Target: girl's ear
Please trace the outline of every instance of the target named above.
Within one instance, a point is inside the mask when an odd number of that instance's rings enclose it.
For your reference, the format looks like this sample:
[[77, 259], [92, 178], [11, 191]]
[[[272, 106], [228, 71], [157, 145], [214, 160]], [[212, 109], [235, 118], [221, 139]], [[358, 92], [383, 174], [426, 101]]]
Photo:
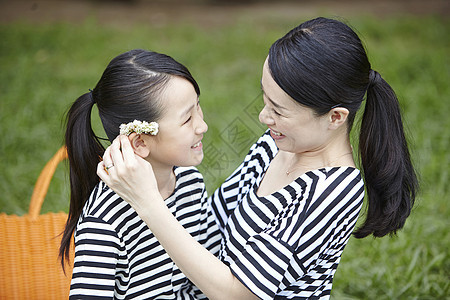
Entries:
[[134, 150], [135, 154], [143, 158], [146, 158], [150, 153], [149, 145], [147, 145], [141, 134], [139, 134], [132, 132], [128, 137], [131, 144]]
[[329, 129], [335, 130], [344, 125], [346, 121], [349, 114], [349, 113], [348, 109], [341, 107], [337, 107], [332, 109], [329, 113]]

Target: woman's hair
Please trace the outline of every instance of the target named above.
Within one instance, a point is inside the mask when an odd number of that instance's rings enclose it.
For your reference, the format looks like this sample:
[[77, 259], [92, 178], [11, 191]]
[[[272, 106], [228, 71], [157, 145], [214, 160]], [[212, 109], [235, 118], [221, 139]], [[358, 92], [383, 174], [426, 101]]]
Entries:
[[348, 26], [340, 21], [323, 18], [317, 18], [306, 22], [293, 29], [271, 46], [268, 61], [271, 74], [276, 83], [297, 102], [312, 109], [319, 116], [326, 114], [334, 107], [343, 107], [348, 109], [348, 132], [350, 133], [356, 114], [366, 95], [366, 102], [361, 124], [359, 143], [359, 152], [368, 198], [367, 214], [364, 223], [353, 233], [358, 239], [372, 234], [376, 237], [392, 234], [403, 227], [406, 219], [409, 215], [415, 200], [418, 184], [415, 172], [411, 161], [402, 123], [399, 105], [396, 95], [390, 86], [376, 71], [372, 70], [363, 45], [357, 34]]
[[72, 236], [85, 203], [94, 188], [99, 183], [99, 178], [96, 173], [97, 166], [105, 150], [99, 139], [94, 132], [91, 125], [91, 112], [93, 105], [97, 104], [100, 117], [106, 134], [111, 142], [119, 135], [119, 128], [121, 124], [137, 120], [150, 122], [159, 120], [162, 113], [163, 105], [160, 100], [160, 95], [172, 76], [179, 76], [191, 82], [197, 94], [200, 94], [199, 86], [186, 67], [167, 55], [143, 50], [132, 50], [116, 57], [109, 63], [99, 81], [93, 90], [79, 97], [73, 104], [67, 114], [67, 127], [65, 135], [65, 142], [68, 153], [70, 169], [70, 205], [68, 217], [61, 243], [60, 252], [61, 262], [64, 269], [64, 259], [68, 260]]

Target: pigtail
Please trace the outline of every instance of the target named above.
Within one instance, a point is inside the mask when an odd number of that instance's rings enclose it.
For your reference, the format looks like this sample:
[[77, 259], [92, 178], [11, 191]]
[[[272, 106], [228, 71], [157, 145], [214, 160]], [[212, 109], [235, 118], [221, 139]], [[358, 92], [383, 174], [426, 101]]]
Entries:
[[405, 222], [411, 211], [418, 187], [418, 181], [411, 160], [404, 132], [398, 100], [392, 88], [376, 71], [370, 70], [366, 104], [362, 120], [359, 143], [360, 157], [364, 175], [368, 199], [368, 204], [366, 218], [362, 226], [354, 232], [355, 237], [362, 238], [372, 234], [376, 237], [380, 237], [390, 234], [394, 234], [404, 226]]
[[101, 121], [106, 134], [111, 143], [119, 133], [120, 125], [134, 120], [147, 121], [156, 121], [160, 118], [162, 110], [158, 101], [160, 94], [172, 76], [179, 76], [191, 82], [198, 96], [200, 91], [197, 83], [184, 65], [179, 63], [169, 56], [155, 52], [136, 49], [121, 54], [116, 57], [108, 64], [94, 90], [79, 97], [73, 104], [66, 116], [67, 126], [65, 136], [65, 142], [68, 153], [70, 168], [70, 205], [68, 217], [63, 234], [59, 253], [62, 265], [64, 270], [64, 261], [69, 259], [70, 247], [74, 231], [84, 206], [92, 191], [98, 183], [97, 166], [105, 150], [99, 139], [92, 130], [91, 123], [91, 112], [93, 105], [97, 104]]
[[93, 189], [99, 181], [96, 171], [99, 160], [105, 150], [97, 137], [94, 133], [91, 126], [91, 110], [95, 102], [93, 92], [82, 95], [78, 98], [71, 107], [67, 114], [66, 119], [67, 127], [65, 135], [65, 144], [67, 148], [70, 168], [70, 205], [68, 217], [62, 238], [59, 253], [63, 269], [65, 260], [69, 261], [69, 253], [72, 236], [85, 203]]

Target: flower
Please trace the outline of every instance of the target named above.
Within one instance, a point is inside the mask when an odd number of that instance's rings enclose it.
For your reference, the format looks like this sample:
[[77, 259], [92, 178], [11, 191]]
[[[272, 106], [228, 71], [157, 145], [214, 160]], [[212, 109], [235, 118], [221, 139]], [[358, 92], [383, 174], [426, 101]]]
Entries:
[[127, 136], [134, 132], [138, 134], [147, 134], [156, 135], [158, 132], [159, 128], [159, 124], [156, 122], [150, 122], [134, 120], [133, 122], [130, 122], [126, 124], [121, 124], [120, 127], [120, 134], [123, 135], [127, 135]]

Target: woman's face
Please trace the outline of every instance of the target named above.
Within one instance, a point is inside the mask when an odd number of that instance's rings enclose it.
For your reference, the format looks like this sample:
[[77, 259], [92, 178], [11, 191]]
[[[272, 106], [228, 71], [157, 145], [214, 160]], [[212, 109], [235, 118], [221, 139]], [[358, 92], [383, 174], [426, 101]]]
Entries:
[[149, 144], [150, 148], [150, 153], [147, 158], [153, 165], [180, 166], [194, 166], [200, 164], [203, 158], [202, 140], [203, 134], [207, 131], [208, 127], [204, 120], [198, 97], [192, 84], [184, 78], [177, 76], [172, 76], [161, 94], [162, 110], [162, 118], [158, 120], [159, 126], [159, 133], [155, 136], [151, 136], [147, 135], [145, 138]]
[[329, 125], [327, 115], [320, 117], [315, 116], [313, 110], [305, 106], [300, 105], [281, 89], [271, 76], [267, 58], [264, 64], [261, 85], [263, 93], [264, 107], [259, 115], [259, 120], [270, 128], [270, 134], [275, 141], [279, 149], [287, 152], [298, 153], [312, 152], [317, 151], [325, 147], [329, 138], [329, 131], [327, 130]]

